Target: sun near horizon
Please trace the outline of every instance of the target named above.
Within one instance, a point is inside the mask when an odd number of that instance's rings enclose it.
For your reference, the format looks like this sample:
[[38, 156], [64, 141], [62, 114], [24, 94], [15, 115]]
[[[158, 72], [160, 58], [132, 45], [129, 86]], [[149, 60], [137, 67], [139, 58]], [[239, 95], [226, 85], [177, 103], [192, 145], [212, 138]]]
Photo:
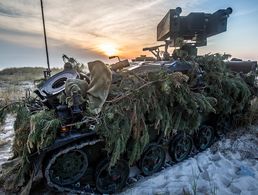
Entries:
[[[258, 31], [257, 23], [258, 11], [257, 0], [250, 0], [246, 1], [236, 0], [229, 0], [227, 1], [219, 0], [215, 2], [210, 0], [133, 0], [129, 1], [105, 0], [88, 1], [78, 0], [75, 4], [73, 0], [60, 1], [43, 0], [44, 6], [46, 30], [49, 50], [49, 58], [51, 67], [60, 67], [63, 65], [61, 55], [66, 54], [75, 58], [79, 61], [85, 63], [98, 59], [110, 63], [108, 56], [117, 55], [121, 58], [126, 59], [133, 59], [138, 56], [143, 55], [151, 56], [151, 53], [142, 51], [142, 48], [163, 44], [156, 39], [156, 29], [159, 22], [169, 10], [178, 7], [182, 8], [182, 15], [187, 15], [191, 12], [203, 12], [212, 13], [220, 9], [224, 9], [228, 7], [233, 7], [233, 12], [228, 21], [227, 31], [219, 35], [209, 38], [207, 46], [199, 48], [199, 54], [212, 53], [229, 53], [234, 57], [246, 60], [258, 60], [258, 41], [257, 37]], [[42, 23], [40, 4], [40, 0], [0, 0], [0, 68], [31, 66], [46, 66], [46, 59]]]
[[109, 42], [105, 43], [102, 43], [99, 47], [100, 52], [109, 57], [109, 56], [118, 55], [119, 55], [119, 50], [116, 48], [118, 48], [116, 44], [112, 43], [108, 43]]

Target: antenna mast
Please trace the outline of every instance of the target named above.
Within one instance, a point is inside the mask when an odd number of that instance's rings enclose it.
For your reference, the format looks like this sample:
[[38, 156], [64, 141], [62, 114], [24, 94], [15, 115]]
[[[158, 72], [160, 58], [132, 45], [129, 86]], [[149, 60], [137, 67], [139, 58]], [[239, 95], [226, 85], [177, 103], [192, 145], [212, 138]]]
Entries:
[[44, 13], [43, 6], [43, 2], [44, 1], [40, 0], [41, 4], [41, 9], [42, 17], [43, 25], [44, 35], [45, 47], [46, 51], [47, 63], [48, 67], [46, 71], [44, 71], [44, 77], [46, 78], [51, 76], [51, 73], [49, 61], [48, 48], [47, 42], [46, 31], [45, 26]]

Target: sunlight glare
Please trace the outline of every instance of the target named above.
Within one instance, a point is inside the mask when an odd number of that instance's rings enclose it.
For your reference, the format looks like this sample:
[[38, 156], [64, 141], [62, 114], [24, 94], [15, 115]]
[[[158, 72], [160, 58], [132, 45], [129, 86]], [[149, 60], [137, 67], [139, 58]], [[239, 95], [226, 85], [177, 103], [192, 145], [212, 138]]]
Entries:
[[105, 43], [101, 44], [99, 48], [100, 48], [100, 49], [104, 54], [108, 56], [117, 55], [118, 51], [116, 46], [114, 44], [108, 43]]

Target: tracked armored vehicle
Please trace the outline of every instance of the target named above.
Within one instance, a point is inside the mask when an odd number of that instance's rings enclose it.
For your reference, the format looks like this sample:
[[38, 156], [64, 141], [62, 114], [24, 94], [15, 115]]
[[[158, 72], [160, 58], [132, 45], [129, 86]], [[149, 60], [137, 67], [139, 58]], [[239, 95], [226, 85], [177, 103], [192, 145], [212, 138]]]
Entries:
[[[93, 114], [88, 111], [90, 101], [86, 95], [84, 103], [80, 101], [80, 93], [72, 93], [70, 98], [72, 105], [60, 101], [60, 94], [67, 95], [67, 81], [82, 80], [90, 85], [92, 78], [92, 72], [86, 74], [75, 69], [79, 64], [75, 60], [64, 55], [65, 70], [47, 79], [35, 92], [37, 96], [36, 100], [29, 102], [26, 106], [32, 114], [45, 110], [53, 111], [54, 115], [60, 122], [54, 138], [47, 146], [31, 152], [28, 156], [30, 171], [30, 186], [35, 176], [42, 173], [46, 185], [61, 192], [84, 193], [90, 192], [107, 193], [115, 193], [121, 191], [130, 181], [129, 177], [148, 176], [162, 169], [166, 162], [179, 162], [187, 158], [194, 151], [203, 151], [211, 145], [220, 130], [224, 130], [233, 124], [233, 118], [242, 114], [248, 113], [250, 101], [254, 94], [250, 88], [254, 83], [254, 79], [248, 84], [245, 79], [249, 76], [239, 75], [235, 72], [254, 73], [257, 66], [257, 62], [228, 62], [229, 66], [235, 73], [226, 68], [221, 56], [217, 55], [206, 56], [206, 58], [198, 57], [196, 48], [207, 44], [207, 38], [225, 31], [227, 26], [227, 19], [232, 12], [231, 8], [219, 10], [213, 14], [201, 13], [191, 13], [187, 16], [181, 16], [181, 7], [169, 11], [159, 24], [157, 30], [157, 40], [166, 42], [156, 47], [144, 48], [143, 50], [152, 52], [155, 58], [142, 56], [129, 63], [126, 59], [110, 66], [112, 73], [112, 81], [109, 92], [101, 111]], [[211, 88], [214, 78], [230, 79], [240, 91], [234, 93], [235, 88], [228, 88], [232, 97], [232, 104], [229, 111], [221, 110], [218, 105], [229, 104], [231, 102], [220, 102], [219, 96], [227, 93], [222, 86], [229, 86], [229, 83], [221, 81], [221, 94], [216, 94], [216, 89]], [[138, 167], [138, 173], [134, 174], [129, 172], [131, 166]], [[169, 46], [178, 48], [171, 55], [168, 51]], [[210, 77], [213, 72], [220, 76]], [[160, 47], [165, 47], [164, 51], [160, 52]], [[222, 72], [227, 69], [226, 75]], [[243, 65], [248, 64], [248, 68]], [[238, 77], [235, 81], [233, 77]], [[247, 91], [242, 93], [241, 90]]]

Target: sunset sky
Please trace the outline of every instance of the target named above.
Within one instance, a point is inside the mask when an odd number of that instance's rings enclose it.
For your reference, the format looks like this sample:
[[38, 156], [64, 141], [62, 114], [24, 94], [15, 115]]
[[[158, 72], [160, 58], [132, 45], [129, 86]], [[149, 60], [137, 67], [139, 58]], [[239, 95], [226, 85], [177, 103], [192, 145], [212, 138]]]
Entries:
[[[218, 9], [233, 8], [233, 12], [228, 21], [228, 31], [208, 39], [208, 46], [199, 49], [200, 54], [211, 52], [229, 53], [236, 57], [246, 59], [258, 60], [258, 0], [44, 0], [44, 8], [51, 66], [62, 66], [61, 54], [66, 54], [75, 58], [79, 61], [85, 63], [92, 60], [99, 59], [111, 64], [114, 60], [108, 60], [107, 55], [116, 54], [123, 58], [132, 58], [140, 55], [149, 53], [141, 51], [143, 47], [158, 45], [162, 43], [156, 42], [156, 28], [158, 23], [169, 10], [181, 6], [183, 11], [181, 15], [186, 15], [191, 12], [214, 12]], [[46, 62], [40, 6], [40, 0], [0, 0], [0, 69], [8, 67], [29, 66], [46, 66]]]

